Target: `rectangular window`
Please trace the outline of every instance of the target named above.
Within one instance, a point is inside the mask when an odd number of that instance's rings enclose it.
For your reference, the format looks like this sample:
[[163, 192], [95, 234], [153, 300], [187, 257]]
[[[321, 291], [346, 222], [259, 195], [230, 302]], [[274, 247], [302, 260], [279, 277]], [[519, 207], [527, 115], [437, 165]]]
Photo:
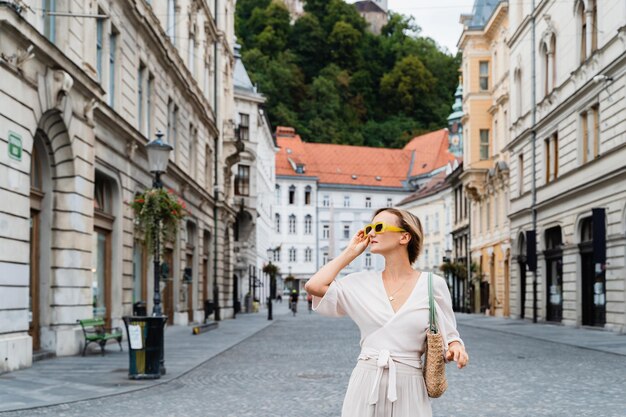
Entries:
[[523, 153], [518, 154], [518, 187], [519, 195], [523, 194], [524, 190], [524, 160]]
[[55, 43], [56, 38], [55, 34], [56, 30], [56, 23], [55, 16], [49, 13], [56, 13], [56, 0], [43, 0], [43, 11], [44, 35], [51, 43]]
[[291, 205], [295, 204], [295, 187], [293, 186], [291, 186], [289, 190], [289, 204]]
[[365, 207], [367, 208], [371, 208], [372, 206], [371, 197], [366, 197], [365, 200]]
[[312, 250], [310, 248], [306, 248], [305, 253], [305, 262], [311, 262], [312, 258]]
[[329, 237], [330, 232], [329, 225], [323, 225], [322, 234], [322, 238], [324, 239], [328, 239]]
[[176, 22], [176, 4], [175, 0], [167, 0], [167, 25], [166, 32], [171, 42], [175, 44]]
[[212, 168], [212, 158], [213, 158], [211, 149], [207, 144], [205, 147], [205, 173], [206, 189], [209, 190], [209, 193], [212, 193], [212, 187], [213, 183], [212, 176], [213, 171]]
[[559, 149], [558, 136], [558, 132], [555, 132], [552, 137], [552, 146], [553, 148], [552, 153], [552, 157], [553, 163], [552, 165], [553, 179], [557, 179], [559, 174]]
[[485, 160], [489, 159], [489, 130], [487, 129], [481, 129], [480, 132], [480, 160]]
[[235, 194], [239, 196], [249, 196], [250, 176], [250, 167], [246, 165], [238, 165], [238, 172], [235, 178]]
[[148, 79], [146, 87], [145, 98], [146, 104], [145, 108], [146, 112], [145, 123], [146, 128], [144, 133], [147, 137], [151, 137], [152, 131], [153, 100], [152, 95], [154, 88], [153, 89], [154, 83], [154, 76], [148, 72]]
[[439, 223], [439, 212], [435, 213], [435, 232], [438, 232], [440, 230]]
[[392, 198], [387, 198], [387, 207], [392, 207], [393, 205]]
[[479, 66], [479, 79], [480, 89], [481, 91], [485, 91], [489, 89], [489, 62], [487, 61], [480, 61]]
[[188, 60], [189, 70], [194, 77], [196, 76], [195, 63], [195, 52], [196, 44], [195, 39], [192, 34], [189, 35], [188, 50]]
[[345, 239], [349, 239], [350, 237], [350, 225], [344, 225], [343, 232], [343, 238]]
[[144, 122], [144, 76], [145, 68], [144, 64], [140, 62], [137, 74], [137, 112], [138, 130], [143, 132]]
[[545, 183], [549, 183], [552, 179], [551, 174], [551, 167], [552, 161], [550, 153], [551, 153], [551, 143], [550, 138], [544, 140], [544, 161], [545, 179]]
[[289, 251], [289, 262], [296, 262], [296, 250], [295, 248], [291, 248]]
[[312, 226], [312, 219], [310, 215], [307, 215], [305, 218], [305, 234], [309, 235], [311, 234]]
[[598, 105], [595, 105], [588, 110], [582, 113], [581, 116], [582, 150], [582, 162], [585, 163], [589, 162], [594, 159], [599, 155], [599, 109]]
[[350, 207], [350, 196], [344, 196], [344, 207]]
[[371, 255], [370, 253], [366, 253], [365, 256], [365, 268], [371, 268]]
[[273, 252], [274, 263], [275, 262], [280, 262], [281, 258], [281, 249], [278, 249]]
[[308, 189], [305, 189], [305, 205], [310, 205], [311, 203], [311, 192], [310, 188], [306, 188]]
[[250, 139], [249, 134], [250, 121], [248, 120], [250, 119], [249, 114], [239, 113], [240, 119], [240, 123], [239, 127], [240, 139], [246, 141]]
[[115, 78], [116, 70], [115, 66], [116, 64], [117, 40], [117, 33], [112, 30], [109, 39], [109, 80], [108, 99], [108, 103], [110, 107], [115, 107], [115, 94], [116, 76]]
[[324, 266], [327, 262], [328, 264], [328, 253], [324, 252], [323, 255], [322, 259], [322, 263]]
[[[103, 71], [103, 51], [104, 29], [104, 20], [99, 18], [96, 21], [96, 54], [97, 52], [96, 61], [96, 68], [98, 79], [102, 83]], [[104, 13], [98, 8], [99, 15]]]
[[323, 206], [326, 207], [330, 206], [330, 200], [328, 195], [324, 195], [323, 200]]

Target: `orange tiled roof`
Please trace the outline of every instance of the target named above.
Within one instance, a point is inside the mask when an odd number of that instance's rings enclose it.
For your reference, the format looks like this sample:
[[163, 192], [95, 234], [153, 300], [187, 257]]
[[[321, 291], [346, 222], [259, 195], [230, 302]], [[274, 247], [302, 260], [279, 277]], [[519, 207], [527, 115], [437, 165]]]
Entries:
[[441, 129], [414, 138], [403, 148], [407, 150], [415, 150], [415, 158], [410, 176], [418, 176], [432, 171], [445, 165], [449, 162], [454, 161], [455, 157], [448, 150], [449, 146], [447, 129]]
[[[317, 177], [320, 183], [329, 184], [393, 187], [403, 188], [402, 182], [408, 178], [412, 155], [415, 154], [415, 161], [419, 163], [419, 169], [414, 166], [412, 176], [429, 172], [448, 163], [447, 138], [447, 130], [434, 132], [415, 138], [403, 149], [395, 149], [303, 142], [292, 127], [278, 127], [276, 131], [276, 140], [280, 150], [276, 155], [276, 175], [283, 176]], [[296, 173], [297, 164], [303, 164], [304, 173]], [[424, 137], [431, 137], [426, 141]]]

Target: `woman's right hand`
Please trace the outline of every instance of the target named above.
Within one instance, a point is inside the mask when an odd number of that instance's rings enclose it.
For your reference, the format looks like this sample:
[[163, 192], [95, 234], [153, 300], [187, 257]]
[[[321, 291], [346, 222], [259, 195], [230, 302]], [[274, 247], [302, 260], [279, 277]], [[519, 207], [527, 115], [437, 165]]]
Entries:
[[348, 245], [345, 250], [350, 256], [356, 258], [365, 251], [370, 242], [370, 236], [365, 234], [363, 230], [359, 230], [353, 237]]

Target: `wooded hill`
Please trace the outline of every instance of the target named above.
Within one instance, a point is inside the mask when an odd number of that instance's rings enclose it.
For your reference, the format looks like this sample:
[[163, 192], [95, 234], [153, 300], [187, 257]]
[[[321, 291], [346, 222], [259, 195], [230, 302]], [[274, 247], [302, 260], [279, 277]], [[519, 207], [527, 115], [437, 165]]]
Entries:
[[410, 17], [392, 13], [380, 36], [366, 31], [367, 24], [353, 6], [341, 0], [307, 0], [304, 15], [292, 24], [288, 10], [280, 0], [237, 0], [236, 33], [242, 48], [242, 59], [252, 80], [267, 98], [266, 106], [272, 126], [293, 126], [305, 141], [384, 147], [402, 147], [412, 137], [423, 132], [447, 127], [446, 118], [450, 114], [459, 75], [460, 58], [440, 49], [433, 39], [419, 36], [420, 29]]

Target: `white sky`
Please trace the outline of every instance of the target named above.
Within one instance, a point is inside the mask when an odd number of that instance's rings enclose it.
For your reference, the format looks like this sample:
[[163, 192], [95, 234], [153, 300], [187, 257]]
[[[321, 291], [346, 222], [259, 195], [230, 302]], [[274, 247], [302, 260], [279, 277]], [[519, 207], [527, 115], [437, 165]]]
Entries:
[[[457, 49], [456, 45], [462, 31], [462, 26], [459, 22], [460, 15], [464, 13], [471, 13], [475, 0], [388, 0], [388, 7], [392, 11], [407, 15], [412, 15], [415, 19], [416, 23], [422, 28], [422, 35], [430, 37], [443, 47], [447, 47], [451, 53], [456, 53]], [[348, 0], [352, 3], [356, 0]]]

